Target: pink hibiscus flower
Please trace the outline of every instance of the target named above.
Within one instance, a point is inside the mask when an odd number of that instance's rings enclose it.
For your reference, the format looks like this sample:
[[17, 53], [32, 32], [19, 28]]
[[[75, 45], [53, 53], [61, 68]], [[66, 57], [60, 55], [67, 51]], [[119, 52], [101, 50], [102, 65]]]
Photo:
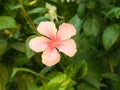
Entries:
[[76, 31], [73, 25], [66, 23], [64, 23], [59, 26], [59, 30], [57, 31], [55, 24], [53, 22], [45, 21], [46, 22], [42, 22], [38, 25], [37, 30], [39, 33], [43, 35], [44, 36], [39, 36], [34, 38], [30, 40], [29, 45], [30, 49], [31, 49], [36, 52], [43, 52], [42, 55], [42, 63], [48, 66], [51, 66], [57, 64], [60, 60], [60, 56], [59, 52], [63, 52], [66, 55], [70, 57], [74, 56], [77, 51], [76, 46], [76, 44], [74, 40], [70, 38], [76, 34]]

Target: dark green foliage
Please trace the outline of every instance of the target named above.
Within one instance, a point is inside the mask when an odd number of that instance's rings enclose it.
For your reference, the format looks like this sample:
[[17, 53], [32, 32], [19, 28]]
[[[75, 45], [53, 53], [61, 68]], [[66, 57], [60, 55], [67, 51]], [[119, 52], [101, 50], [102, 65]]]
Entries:
[[[120, 0], [0, 0], [0, 90], [120, 90]], [[51, 67], [47, 67], [41, 63], [41, 53], [36, 53], [31, 50], [28, 45], [30, 39], [37, 36], [40, 36], [36, 29], [37, 25], [42, 21], [51, 21], [51, 20], [55, 21], [57, 28], [61, 23], [66, 22], [74, 25], [77, 31], [77, 35], [73, 37], [77, 45], [77, 52], [75, 56], [71, 58], [66, 56], [61, 53], [61, 61], [56, 65]]]

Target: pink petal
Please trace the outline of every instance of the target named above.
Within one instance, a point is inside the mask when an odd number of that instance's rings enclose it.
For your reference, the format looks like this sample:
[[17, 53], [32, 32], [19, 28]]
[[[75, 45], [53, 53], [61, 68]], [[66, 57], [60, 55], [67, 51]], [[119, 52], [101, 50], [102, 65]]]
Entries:
[[45, 21], [46, 22], [42, 22], [38, 25], [37, 29], [39, 33], [48, 37], [52, 39], [52, 38], [56, 38], [56, 34], [57, 30], [54, 23], [53, 22]]
[[58, 48], [60, 52], [62, 52], [71, 57], [74, 56], [77, 51], [76, 46], [76, 44], [74, 40], [72, 39], [69, 39], [62, 41], [60, 46], [56, 47]]
[[58, 31], [57, 36], [60, 40], [64, 40], [69, 38], [75, 35], [76, 33], [75, 27], [73, 25], [65, 23], [61, 24]]
[[42, 36], [38, 37], [36, 37], [30, 40], [29, 45], [30, 49], [31, 49], [36, 52], [40, 52], [44, 50], [48, 47], [48, 42], [51, 41], [47, 38]]
[[43, 50], [42, 59], [42, 63], [48, 66], [51, 66], [57, 64], [60, 60], [60, 55], [56, 49], [54, 48], [55, 49], [47, 48], [44, 52]]

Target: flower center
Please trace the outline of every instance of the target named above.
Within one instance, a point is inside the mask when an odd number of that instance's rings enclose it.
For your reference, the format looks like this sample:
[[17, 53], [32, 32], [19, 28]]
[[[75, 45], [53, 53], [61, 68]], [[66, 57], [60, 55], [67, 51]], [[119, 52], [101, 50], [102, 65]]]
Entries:
[[60, 41], [58, 40], [51, 40], [49, 43], [50, 48], [56, 48], [60, 45]]

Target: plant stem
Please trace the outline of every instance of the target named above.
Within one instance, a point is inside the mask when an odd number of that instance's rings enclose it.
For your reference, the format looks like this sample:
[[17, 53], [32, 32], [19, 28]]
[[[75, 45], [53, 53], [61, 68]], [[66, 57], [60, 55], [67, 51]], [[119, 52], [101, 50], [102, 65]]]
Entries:
[[114, 73], [114, 67], [111, 59], [110, 58], [109, 56], [109, 64], [110, 72], [113, 73]]
[[10, 78], [12, 78], [19, 72], [23, 72], [30, 73], [38, 77], [39, 77], [40, 80], [44, 85], [47, 81], [49, 79], [40, 74], [32, 70], [25, 68], [14, 68], [12, 74]]
[[36, 31], [36, 28], [28, 14], [25, 9], [21, 1], [22, 0], [18, 0], [18, 1], [21, 6], [21, 8], [23, 12], [25, 19], [30, 25], [32, 28], [32, 29]]

